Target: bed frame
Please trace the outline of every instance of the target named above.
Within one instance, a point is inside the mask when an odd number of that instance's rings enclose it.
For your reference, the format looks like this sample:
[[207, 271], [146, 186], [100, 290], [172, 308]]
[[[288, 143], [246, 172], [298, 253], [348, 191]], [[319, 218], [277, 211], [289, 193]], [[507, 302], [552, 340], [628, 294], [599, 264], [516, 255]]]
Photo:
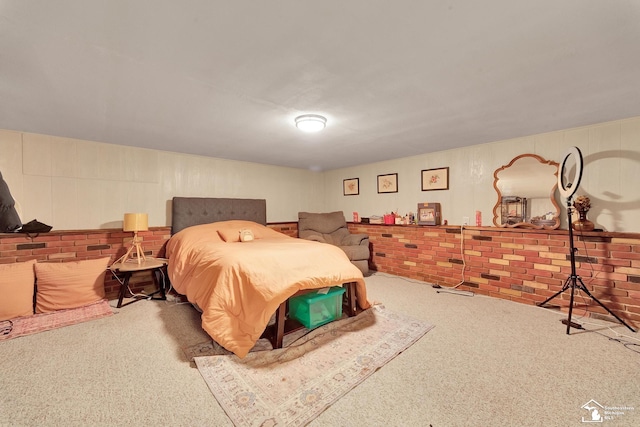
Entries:
[[[183, 229], [190, 226], [228, 220], [249, 220], [266, 226], [266, 199], [260, 199], [209, 198], [193, 197], [173, 197], [171, 211], [172, 234], [176, 234]], [[281, 348], [283, 344], [283, 336], [304, 327], [293, 319], [287, 318], [288, 308], [288, 300], [280, 304], [275, 315], [275, 323], [268, 326], [261, 337], [269, 339], [274, 348]], [[346, 283], [345, 302], [343, 310], [345, 315], [354, 317], [357, 313], [355, 291], [355, 283]], [[292, 296], [304, 294], [315, 290], [302, 290]]]

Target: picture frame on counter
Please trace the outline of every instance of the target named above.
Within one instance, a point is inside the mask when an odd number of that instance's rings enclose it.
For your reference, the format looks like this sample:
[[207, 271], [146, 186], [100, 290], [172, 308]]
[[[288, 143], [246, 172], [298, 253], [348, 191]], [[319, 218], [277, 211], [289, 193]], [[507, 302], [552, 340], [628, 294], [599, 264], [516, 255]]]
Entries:
[[421, 171], [422, 175], [422, 191], [441, 190], [449, 190], [449, 167], [441, 167], [443, 168], [427, 169]]
[[441, 208], [440, 203], [419, 203], [417, 209], [417, 221], [418, 225], [431, 225], [429, 226], [441, 225]]
[[351, 178], [347, 179], [343, 179], [343, 194], [344, 196], [353, 195], [359, 195], [359, 178]]
[[391, 174], [377, 175], [377, 193], [394, 193], [398, 192], [398, 173], [393, 173]]

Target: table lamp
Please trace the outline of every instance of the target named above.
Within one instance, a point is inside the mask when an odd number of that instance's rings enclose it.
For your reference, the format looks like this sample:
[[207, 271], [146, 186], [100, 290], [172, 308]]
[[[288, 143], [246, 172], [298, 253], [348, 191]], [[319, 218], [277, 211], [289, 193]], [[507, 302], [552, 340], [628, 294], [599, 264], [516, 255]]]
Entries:
[[146, 260], [143, 249], [141, 245], [142, 239], [138, 237], [138, 231], [148, 231], [148, 214], [144, 213], [125, 213], [123, 224], [123, 231], [128, 232], [133, 231], [134, 235], [130, 247], [123, 257], [122, 257], [116, 262], [125, 263], [130, 258], [134, 258], [131, 256], [134, 248], [136, 252], [137, 263], [141, 264], [142, 260]]

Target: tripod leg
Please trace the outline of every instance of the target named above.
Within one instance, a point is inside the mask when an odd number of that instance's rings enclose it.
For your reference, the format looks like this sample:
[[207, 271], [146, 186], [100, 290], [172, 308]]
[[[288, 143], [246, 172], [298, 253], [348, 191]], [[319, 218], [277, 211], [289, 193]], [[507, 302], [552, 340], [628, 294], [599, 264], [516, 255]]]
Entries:
[[580, 284], [579, 288], [584, 292], [593, 300], [597, 303], [603, 308], [610, 314], [614, 317], [622, 324], [627, 327], [627, 328], [633, 332], [637, 332], [623, 320], [618, 316], [602, 303], [595, 297], [591, 294], [582, 281], [582, 279], [578, 277]]
[[566, 334], [568, 335], [570, 334], [571, 322], [572, 313], [574, 302], [574, 298], [576, 282], [576, 276], [572, 275], [568, 280], [571, 280], [572, 285], [571, 288], [570, 299], [568, 315], [567, 321], [567, 325]]
[[569, 288], [570, 284], [571, 277], [569, 277], [565, 282], [561, 290], [557, 292], [541, 303], [536, 304], [539, 306], [543, 306], [547, 304], [550, 301], [562, 293]]

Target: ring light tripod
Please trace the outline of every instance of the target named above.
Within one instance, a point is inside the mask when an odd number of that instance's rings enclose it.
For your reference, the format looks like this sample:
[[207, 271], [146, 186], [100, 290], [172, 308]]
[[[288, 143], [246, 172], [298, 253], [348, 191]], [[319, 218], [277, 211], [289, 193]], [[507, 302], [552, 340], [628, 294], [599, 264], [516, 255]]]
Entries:
[[[572, 323], [571, 319], [574, 302], [575, 288], [581, 290], [613, 316], [621, 323], [633, 332], [636, 331], [632, 328], [590, 293], [584, 284], [580, 276], [576, 275], [576, 267], [575, 254], [578, 250], [574, 247], [572, 223], [572, 198], [579, 186], [582, 177], [583, 159], [580, 151], [577, 147], [573, 147], [568, 150], [563, 159], [558, 177], [558, 186], [560, 193], [567, 201], [568, 228], [569, 232], [570, 254], [571, 274], [565, 282], [561, 290], [556, 293], [543, 302], [538, 304], [538, 306], [543, 306], [566, 290], [571, 289], [568, 318], [562, 322], [567, 325], [566, 334], [570, 334], [570, 327], [582, 328], [579, 324]], [[569, 171], [567, 167], [567, 163], [571, 164], [570, 160], [573, 160], [575, 167], [573, 176], [571, 180], [566, 179]]]

